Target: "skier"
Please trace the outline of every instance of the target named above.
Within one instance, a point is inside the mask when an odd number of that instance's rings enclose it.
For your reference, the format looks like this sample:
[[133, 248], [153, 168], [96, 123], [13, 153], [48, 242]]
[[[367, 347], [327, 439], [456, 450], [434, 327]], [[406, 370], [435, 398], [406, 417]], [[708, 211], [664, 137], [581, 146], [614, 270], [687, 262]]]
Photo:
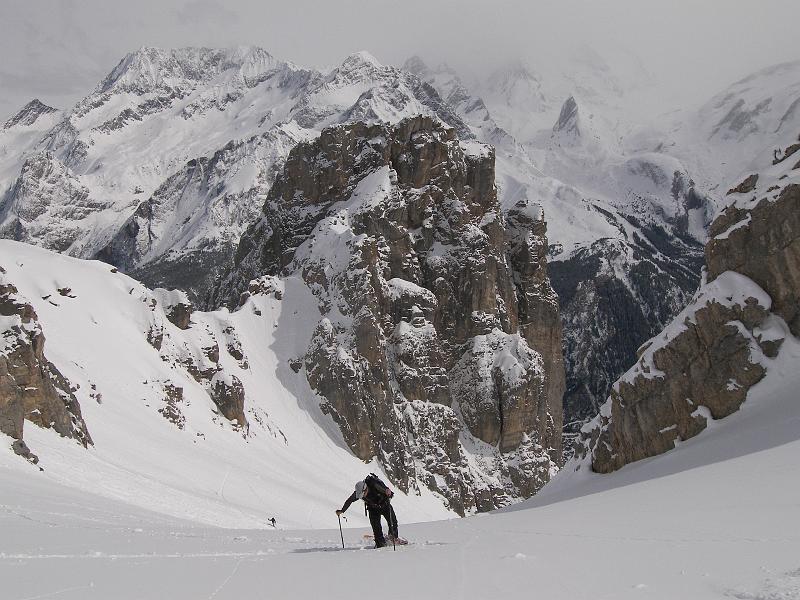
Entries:
[[381, 521], [381, 516], [386, 518], [389, 528], [389, 539], [393, 541], [399, 540], [398, 533], [398, 525], [395, 513], [391, 504], [391, 499], [394, 494], [378, 477], [371, 473], [364, 480], [356, 482], [354, 492], [345, 502], [341, 509], [336, 510], [337, 516], [345, 512], [353, 502], [362, 499], [365, 504], [365, 510], [368, 514], [373, 531], [376, 549], [386, 546], [386, 539], [384, 538]]

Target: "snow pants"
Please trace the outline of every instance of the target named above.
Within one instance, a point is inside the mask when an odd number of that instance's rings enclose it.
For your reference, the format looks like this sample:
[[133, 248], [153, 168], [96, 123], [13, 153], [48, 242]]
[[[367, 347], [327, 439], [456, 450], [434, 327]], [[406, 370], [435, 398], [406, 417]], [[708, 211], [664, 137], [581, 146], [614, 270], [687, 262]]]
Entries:
[[386, 543], [383, 533], [381, 521], [382, 515], [387, 521], [390, 536], [398, 537], [398, 525], [395, 513], [389, 501], [383, 507], [368, 507], [368, 512], [370, 523], [372, 527], [376, 546], [384, 546]]

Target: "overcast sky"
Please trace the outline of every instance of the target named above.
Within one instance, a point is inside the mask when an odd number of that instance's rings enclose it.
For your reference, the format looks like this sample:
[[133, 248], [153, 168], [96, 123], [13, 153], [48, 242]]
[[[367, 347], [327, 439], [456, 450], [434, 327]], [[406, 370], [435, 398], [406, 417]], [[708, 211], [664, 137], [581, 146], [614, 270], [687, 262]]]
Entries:
[[0, 0], [0, 123], [33, 97], [62, 109], [88, 93], [126, 53], [143, 46], [228, 46], [246, 44], [260, 45], [277, 57], [308, 66], [332, 66], [352, 51], [368, 50], [386, 64], [401, 64], [409, 55], [420, 54], [430, 62], [446, 61], [458, 67], [472, 66], [481, 71], [516, 57], [534, 65], [559, 63], [572, 46], [587, 45], [611, 57], [628, 51], [639, 57], [670, 102], [699, 102], [756, 69], [779, 62], [800, 59], [797, 41], [800, 6], [799, 0], [527, 0], [318, 0]]

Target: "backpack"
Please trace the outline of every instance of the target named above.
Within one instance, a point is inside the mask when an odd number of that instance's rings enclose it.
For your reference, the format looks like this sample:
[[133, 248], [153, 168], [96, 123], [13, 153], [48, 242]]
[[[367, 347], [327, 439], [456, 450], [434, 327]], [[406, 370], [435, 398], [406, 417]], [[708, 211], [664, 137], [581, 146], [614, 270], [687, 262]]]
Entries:
[[376, 504], [364, 497], [365, 510], [365, 514], [367, 514], [367, 507], [372, 506], [378, 508], [390, 500], [393, 494], [387, 495], [386, 492], [389, 488], [378, 476], [371, 472], [364, 480], [367, 485], [370, 489], [376, 490], [381, 498], [380, 504]]
[[390, 489], [378, 476], [371, 472], [365, 479], [365, 483], [370, 487], [378, 489], [378, 491], [386, 493], [384, 491]]

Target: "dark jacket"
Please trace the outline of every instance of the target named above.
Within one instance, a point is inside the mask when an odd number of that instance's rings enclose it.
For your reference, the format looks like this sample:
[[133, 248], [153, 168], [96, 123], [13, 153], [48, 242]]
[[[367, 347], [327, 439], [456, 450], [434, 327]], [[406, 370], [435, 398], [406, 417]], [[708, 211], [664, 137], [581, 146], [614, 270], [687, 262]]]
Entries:
[[[367, 508], [374, 510], [381, 510], [389, 503], [393, 493], [388, 487], [384, 486], [381, 482], [370, 477], [365, 480], [367, 487], [367, 494], [363, 499]], [[344, 504], [341, 510], [343, 513], [349, 508], [352, 503], [358, 500], [354, 491]]]

